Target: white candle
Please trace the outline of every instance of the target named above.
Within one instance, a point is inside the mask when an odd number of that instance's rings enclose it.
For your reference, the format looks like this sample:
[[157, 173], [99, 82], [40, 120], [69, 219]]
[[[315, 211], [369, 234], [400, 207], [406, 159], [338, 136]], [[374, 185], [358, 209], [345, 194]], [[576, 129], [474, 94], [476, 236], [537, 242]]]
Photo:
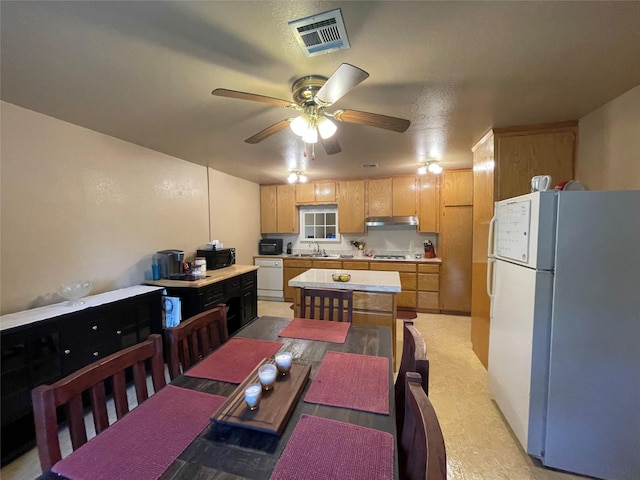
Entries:
[[259, 367], [258, 372], [260, 382], [264, 390], [270, 390], [275, 382], [277, 371], [276, 366], [272, 364], [266, 364]]
[[253, 384], [248, 386], [245, 390], [245, 401], [251, 410], [255, 410], [258, 406], [261, 397], [261, 393], [262, 389], [260, 385], [256, 384]]
[[281, 352], [275, 355], [275, 359], [278, 371], [284, 375], [290, 370], [292, 363], [292, 352]]

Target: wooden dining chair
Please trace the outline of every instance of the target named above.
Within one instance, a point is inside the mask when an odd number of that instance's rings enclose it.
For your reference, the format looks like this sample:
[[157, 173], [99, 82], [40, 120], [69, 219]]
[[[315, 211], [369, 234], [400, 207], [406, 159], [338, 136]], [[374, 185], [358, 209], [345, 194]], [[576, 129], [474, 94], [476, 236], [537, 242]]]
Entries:
[[76, 450], [87, 442], [83, 400], [83, 392], [89, 398], [96, 435], [104, 431], [110, 426], [107, 410], [107, 395], [105, 389], [105, 380], [112, 388], [116, 414], [118, 421], [129, 412], [125, 374], [132, 369], [138, 405], [149, 398], [145, 362], [149, 360], [154, 394], [166, 385], [161, 334], [151, 334], [147, 340], [103, 358], [50, 385], [41, 385], [32, 390], [32, 399], [38, 452], [42, 471], [47, 471], [62, 458], [58, 433], [59, 428], [56, 410], [62, 406], [66, 414], [66, 423], [71, 439], [72, 449]]
[[172, 328], [165, 329], [165, 339], [168, 353], [167, 360], [169, 373], [172, 380], [207, 356], [229, 339], [227, 322], [226, 305], [221, 304], [216, 307], [191, 317]]
[[422, 380], [420, 374], [413, 372], [407, 372], [405, 380], [406, 384], [405, 415], [404, 424], [399, 449], [400, 476], [404, 479], [411, 480], [446, 480], [446, 449], [440, 425], [431, 402], [422, 387]]
[[300, 300], [301, 318], [335, 321], [341, 322], [346, 321], [351, 323], [353, 320], [353, 290], [331, 289], [300, 288], [301, 299]]
[[421, 334], [414, 325], [412, 321], [404, 321], [403, 330], [403, 344], [402, 355], [399, 369], [395, 384], [396, 423], [398, 435], [400, 435], [402, 431], [404, 420], [404, 411], [403, 406], [405, 402], [405, 379], [407, 372], [418, 372], [421, 376], [423, 389], [428, 396], [429, 370], [429, 362], [426, 351], [426, 344]]

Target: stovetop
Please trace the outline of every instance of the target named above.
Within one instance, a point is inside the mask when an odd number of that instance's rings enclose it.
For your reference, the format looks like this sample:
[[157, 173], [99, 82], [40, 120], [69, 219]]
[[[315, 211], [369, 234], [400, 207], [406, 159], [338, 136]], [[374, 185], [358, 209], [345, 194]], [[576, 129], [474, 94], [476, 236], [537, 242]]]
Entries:
[[388, 259], [401, 260], [399, 259], [405, 260], [407, 256], [403, 255], [388, 255], [384, 254], [382, 255], [375, 255], [374, 254], [373, 259]]

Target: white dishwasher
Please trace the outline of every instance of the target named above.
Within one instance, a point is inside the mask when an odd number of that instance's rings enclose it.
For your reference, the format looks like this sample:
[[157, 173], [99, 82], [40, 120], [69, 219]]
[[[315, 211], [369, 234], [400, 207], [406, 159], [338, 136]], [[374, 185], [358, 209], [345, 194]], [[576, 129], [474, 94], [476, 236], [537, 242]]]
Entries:
[[283, 292], [283, 260], [280, 258], [255, 258], [254, 264], [260, 267], [257, 272], [258, 282], [258, 299], [263, 300], [280, 301], [284, 301]]

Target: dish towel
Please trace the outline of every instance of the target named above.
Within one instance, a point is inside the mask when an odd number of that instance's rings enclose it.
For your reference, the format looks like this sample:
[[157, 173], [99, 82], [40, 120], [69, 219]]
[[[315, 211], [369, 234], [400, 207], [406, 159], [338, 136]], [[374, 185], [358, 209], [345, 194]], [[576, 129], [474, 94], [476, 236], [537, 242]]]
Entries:
[[282, 347], [283, 343], [270, 341], [245, 338], [232, 338], [195, 366], [184, 373], [184, 375], [239, 384], [248, 376], [255, 367], [259, 363], [265, 358], [270, 358]]
[[330, 321], [299, 318], [294, 318], [287, 327], [282, 330], [279, 335], [281, 337], [295, 338], [336, 343], [345, 343], [350, 326], [350, 322], [336, 322]]
[[293, 431], [288, 443], [271, 476], [271, 480], [386, 480], [394, 478], [394, 438], [392, 434], [369, 428], [314, 416], [303, 414]]
[[326, 354], [304, 399], [307, 402], [349, 408], [383, 414], [390, 414], [389, 399], [391, 389], [389, 381], [389, 358], [329, 351]]
[[112, 426], [54, 465], [52, 471], [73, 480], [152, 480], [158, 478], [209, 423], [211, 414], [225, 401], [225, 397], [168, 385], [116, 422]]

